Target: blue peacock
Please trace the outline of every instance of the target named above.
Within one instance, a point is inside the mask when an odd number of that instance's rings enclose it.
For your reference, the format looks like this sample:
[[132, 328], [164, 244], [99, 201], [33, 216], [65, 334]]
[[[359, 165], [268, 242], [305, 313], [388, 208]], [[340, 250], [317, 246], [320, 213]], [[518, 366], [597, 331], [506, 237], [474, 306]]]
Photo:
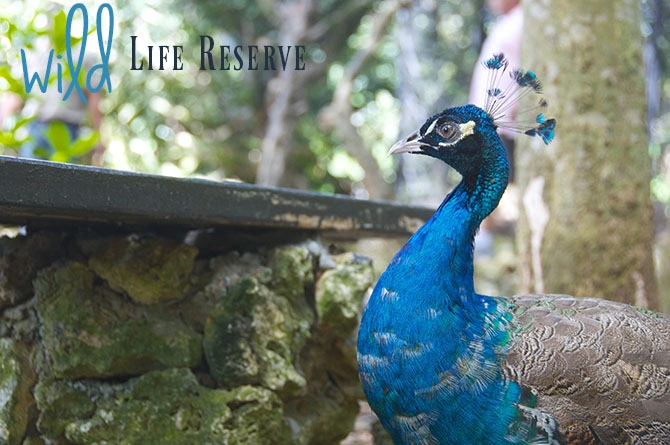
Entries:
[[[446, 197], [435, 213], [396, 254], [376, 285], [365, 310], [358, 337], [359, 374], [370, 405], [396, 444], [670, 444], [670, 317], [615, 302], [558, 295], [485, 296], [475, 293], [473, 278], [473, 240], [480, 223], [497, 205], [508, 183], [509, 162], [495, 128], [506, 126], [549, 143], [554, 136], [555, 122], [540, 111], [530, 127], [505, 122], [505, 113], [512, 101], [526, 93], [541, 94], [541, 85], [533, 72], [510, 68], [502, 53], [484, 62], [491, 75], [488, 101], [484, 109], [471, 105], [449, 108], [427, 119], [421, 128], [395, 144], [390, 153], [419, 153], [445, 161], [462, 175], [461, 183]], [[509, 74], [511, 88], [497, 88], [505, 72]], [[541, 98], [537, 107], [544, 109], [547, 103]]]

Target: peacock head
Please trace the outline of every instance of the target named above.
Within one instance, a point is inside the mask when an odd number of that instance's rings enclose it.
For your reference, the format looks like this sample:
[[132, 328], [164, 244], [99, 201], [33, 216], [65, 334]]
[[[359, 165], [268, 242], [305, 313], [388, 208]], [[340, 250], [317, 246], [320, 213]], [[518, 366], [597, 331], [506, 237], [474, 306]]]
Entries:
[[502, 54], [498, 54], [484, 62], [484, 66], [491, 71], [486, 102], [483, 109], [473, 105], [467, 105], [449, 108], [428, 118], [421, 128], [399, 141], [391, 147], [389, 154], [412, 153], [422, 154], [438, 158], [450, 165], [466, 178], [479, 171], [481, 164], [495, 155], [505, 154], [496, 128], [504, 128], [531, 136], [538, 136], [547, 144], [553, 139], [556, 121], [552, 119], [546, 119], [542, 110], [547, 107], [547, 101], [540, 97], [537, 105], [527, 110], [516, 112], [520, 116], [532, 112], [535, 116], [534, 121], [528, 122], [509, 120], [507, 115], [512, 107], [523, 97], [528, 94], [541, 94], [542, 90], [541, 84], [532, 71], [527, 71], [517, 68], [510, 72], [510, 80], [504, 89], [499, 88], [501, 80], [508, 67], [508, 62]]
[[491, 116], [479, 107], [472, 105], [466, 105], [458, 107], [449, 108], [427, 119], [421, 128], [394, 144], [390, 150], [389, 154], [410, 153], [424, 154], [440, 159], [450, 165], [465, 177], [477, 169], [484, 158], [488, 147], [498, 138], [495, 124]]

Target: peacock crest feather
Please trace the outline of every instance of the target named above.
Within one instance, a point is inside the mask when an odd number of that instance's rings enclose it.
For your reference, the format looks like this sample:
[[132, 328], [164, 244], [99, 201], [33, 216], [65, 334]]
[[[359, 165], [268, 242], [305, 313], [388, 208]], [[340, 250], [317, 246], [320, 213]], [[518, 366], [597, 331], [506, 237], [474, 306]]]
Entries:
[[[508, 115], [510, 109], [528, 95], [533, 94], [540, 96], [542, 92], [542, 84], [533, 71], [516, 68], [509, 69], [509, 62], [502, 53], [495, 55], [483, 62], [484, 67], [488, 69], [487, 82], [488, 86], [484, 109], [493, 119], [497, 127], [504, 128], [531, 136], [539, 136], [547, 145], [554, 137], [554, 132], [556, 123], [555, 119], [547, 119], [542, 111], [548, 107], [547, 101], [542, 97], [537, 98], [537, 105], [527, 109], [517, 111], [517, 119], [511, 119]], [[525, 116], [535, 113], [534, 120], [524, 121]], [[504, 75], [509, 72], [509, 76]]]

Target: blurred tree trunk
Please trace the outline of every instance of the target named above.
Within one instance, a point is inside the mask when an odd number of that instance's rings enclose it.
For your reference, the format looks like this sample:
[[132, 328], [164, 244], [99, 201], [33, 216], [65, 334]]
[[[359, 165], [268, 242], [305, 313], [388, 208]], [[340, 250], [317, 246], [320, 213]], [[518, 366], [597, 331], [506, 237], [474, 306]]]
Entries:
[[[263, 112], [256, 116], [258, 122], [265, 121], [263, 138], [261, 145], [261, 158], [256, 173], [256, 183], [263, 185], [301, 188], [303, 172], [290, 165], [291, 155], [304, 147], [296, 145], [294, 140], [296, 123], [299, 115], [309, 111], [308, 90], [307, 85], [316, 82], [322, 83], [330, 63], [315, 63], [309, 60], [309, 55], [305, 53], [306, 71], [298, 71], [291, 69], [282, 71], [268, 82]], [[333, 60], [341, 59], [346, 52], [347, 46], [346, 41], [359, 25], [361, 19], [371, 10], [375, 3], [371, 0], [350, 0], [329, 6], [310, 0], [274, 0], [272, 10], [279, 28], [278, 33], [281, 45], [304, 45], [308, 48], [312, 46], [320, 48]], [[241, 41], [251, 41], [253, 37], [249, 37]], [[378, 169], [375, 163], [374, 172]]]
[[[426, 40], [425, 33], [416, 24], [414, 18], [422, 12], [434, 15], [437, 4], [427, 5], [418, 2], [414, 3], [396, 14], [397, 25], [395, 31], [395, 37], [401, 51], [396, 63], [399, 79], [396, 94], [401, 104], [400, 129], [399, 137], [403, 137], [416, 129], [429, 116], [435, 112], [434, 105], [428, 103], [422, 94], [435, 79], [421, 75], [422, 64], [420, 51]], [[396, 198], [403, 202], [410, 202], [416, 205], [424, 205], [436, 208], [455, 184], [447, 180], [450, 167], [442, 162], [434, 162], [434, 159], [422, 156], [404, 156], [397, 159], [399, 166], [399, 177], [394, 185], [396, 189]]]
[[643, 40], [640, 30], [640, 6], [638, 0], [549, 0], [542, 2], [524, 2], [525, 39], [522, 52], [524, 66], [532, 68], [544, 82], [550, 114], [557, 118], [557, 135], [554, 142], [545, 147], [538, 138], [518, 138], [517, 156], [521, 206], [517, 243], [521, 257], [522, 291], [564, 293], [585, 297], [606, 298], [652, 309], [658, 308], [653, 266], [653, 227], [649, 185], [651, 170], [647, 139], [643, 52]]
[[[287, 138], [293, 133], [296, 115], [290, 109], [296, 91], [300, 89], [301, 81], [304, 81], [305, 74], [292, 69], [280, 71], [279, 75], [269, 82], [266, 101], [268, 110], [266, 129], [261, 148], [261, 161], [258, 166], [256, 182], [261, 185], [277, 186], [284, 175], [288, 145]], [[282, 46], [290, 46], [303, 41], [308, 28], [308, 20], [313, 6], [311, 0], [298, 0], [294, 2], [282, 2], [277, 4], [277, 13], [281, 19], [282, 25], [279, 32]]]

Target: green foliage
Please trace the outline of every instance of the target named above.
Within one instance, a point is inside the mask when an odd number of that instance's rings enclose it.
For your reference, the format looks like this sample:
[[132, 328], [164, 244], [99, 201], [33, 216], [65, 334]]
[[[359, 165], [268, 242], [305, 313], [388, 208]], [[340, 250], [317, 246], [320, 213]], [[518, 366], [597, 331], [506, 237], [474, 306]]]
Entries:
[[22, 136], [22, 132], [20, 131], [31, 119], [22, 118], [16, 120], [8, 131], [0, 131], [0, 148], [4, 147], [4, 148], [17, 150], [21, 145], [27, 141], [28, 137], [26, 136]]
[[25, 88], [23, 83], [19, 80], [13, 76], [8, 66], [4, 65], [0, 65], [0, 79], [3, 79], [5, 87], [4, 90], [10, 92], [17, 94], [25, 93]]
[[[64, 54], [66, 47], [66, 27], [67, 17], [65, 12], [61, 10], [53, 16], [53, 27], [50, 33], [50, 39], [53, 44], [53, 48], [57, 54]], [[72, 47], [77, 43], [73, 37], [72, 42]], [[76, 39], [79, 41], [82, 39]]]
[[[29, 95], [24, 84], [20, 50], [33, 51], [36, 38], [47, 38], [56, 55], [65, 54], [67, 11], [61, 9], [50, 18], [49, 2], [38, 2], [37, 8], [24, 9], [17, 3], [0, 6], [0, 30], [5, 32], [5, 40], [0, 40], [0, 101], [16, 100], [28, 108], [34, 108], [34, 104], [40, 94], [36, 85]], [[72, 141], [66, 126], [60, 122], [51, 122], [46, 137], [56, 150], [51, 154], [42, 148], [35, 149], [35, 156], [59, 162], [74, 162], [91, 151], [98, 142], [99, 134], [95, 131], [84, 131], [80, 137]], [[28, 124], [36, 118], [34, 114], [21, 113], [16, 109], [12, 116], [4, 116], [0, 111], [0, 154], [15, 154], [31, 137], [28, 130]], [[53, 66], [48, 88], [56, 88], [57, 79], [55, 66]], [[82, 41], [81, 37], [71, 36], [71, 43], [74, 48]], [[71, 74], [64, 64], [63, 79], [71, 79]], [[80, 84], [84, 83], [85, 73], [83, 69], [80, 73]], [[89, 34], [95, 32], [95, 27], [89, 27]]]
[[52, 161], [61, 162], [73, 162], [77, 158], [83, 156], [93, 149], [98, 141], [98, 132], [91, 132], [72, 141], [66, 125], [61, 122], [51, 122], [46, 134], [48, 140], [55, 149], [54, 153], [51, 156], [45, 153], [42, 155]]

